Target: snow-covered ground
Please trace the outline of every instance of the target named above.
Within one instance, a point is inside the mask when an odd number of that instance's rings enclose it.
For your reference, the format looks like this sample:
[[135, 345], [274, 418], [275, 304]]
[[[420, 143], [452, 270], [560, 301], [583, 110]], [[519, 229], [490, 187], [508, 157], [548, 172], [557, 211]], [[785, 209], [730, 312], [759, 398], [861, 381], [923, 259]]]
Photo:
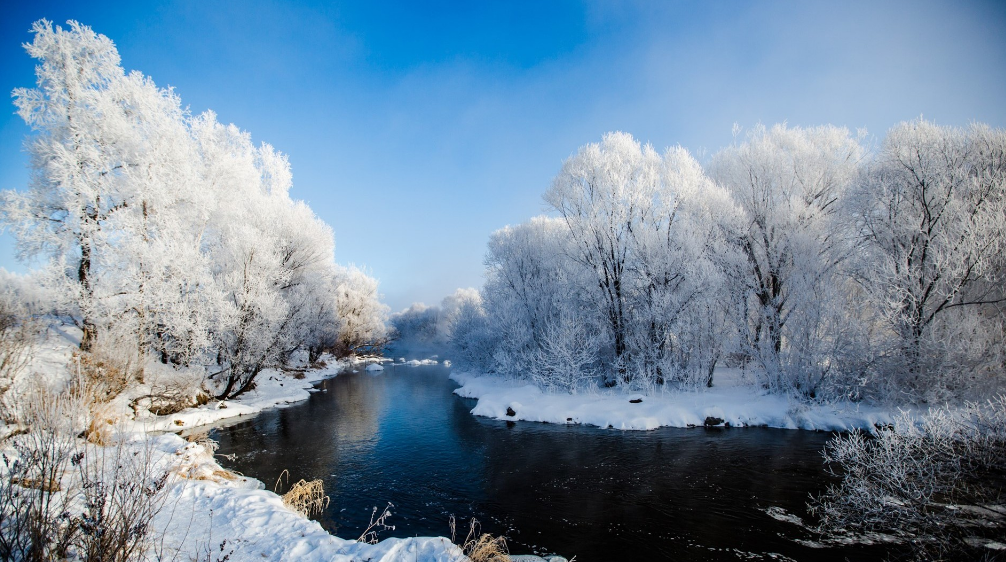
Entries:
[[163, 506], [153, 522], [154, 540], [150, 554], [155, 559], [180, 560], [279, 561], [284, 560], [342, 562], [365, 560], [389, 562], [422, 560], [432, 562], [456, 562], [465, 559], [458, 547], [442, 537], [388, 538], [374, 545], [329, 535], [317, 522], [308, 519], [286, 507], [279, 496], [264, 489], [259, 481], [227, 472], [216, 463], [208, 446], [197, 442], [189, 442], [174, 433], [157, 435], [134, 434], [126, 437], [126, 447], [149, 452], [155, 466], [171, 473]]
[[688, 427], [709, 425], [749, 426], [817, 430], [845, 430], [860, 428], [869, 430], [879, 424], [889, 424], [893, 419], [890, 411], [877, 407], [852, 403], [804, 404], [781, 395], [767, 393], [748, 381], [739, 370], [724, 369], [716, 372], [717, 385], [711, 388], [692, 391], [670, 390], [643, 394], [626, 392], [620, 389], [600, 389], [574, 394], [544, 392], [537, 387], [523, 382], [503, 380], [499, 377], [468, 373], [452, 373], [450, 377], [462, 386], [454, 392], [463, 397], [479, 399], [472, 414], [504, 420], [522, 420], [553, 423], [574, 423], [629, 430], [648, 430], [660, 427]]
[[[387, 538], [374, 545], [332, 536], [315, 521], [306, 518], [284, 505], [281, 498], [257, 480], [229, 472], [217, 463], [208, 444], [188, 441], [176, 433], [199, 434], [190, 430], [237, 416], [250, 416], [269, 408], [282, 407], [307, 399], [318, 381], [335, 376], [341, 371], [374, 370], [380, 359], [332, 362], [325, 367], [289, 373], [273, 370], [261, 372], [255, 389], [234, 400], [210, 403], [166, 416], [157, 416], [143, 411], [134, 415], [128, 405], [136, 397], [149, 392], [166, 373], [148, 372], [149, 381], [131, 387], [101, 413], [118, 422], [118, 439], [126, 441], [129, 448], [149, 450], [159, 468], [170, 472], [164, 507], [153, 522], [154, 556], [160, 559], [182, 560], [277, 561], [286, 560], [334, 562], [360, 560], [391, 562], [401, 561], [454, 562], [466, 560], [460, 549], [445, 537]], [[39, 342], [27, 372], [53, 386], [64, 384], [74, 369], [73, 351], [79, 342], [79, 331], [70, 326], [51, 325]]]

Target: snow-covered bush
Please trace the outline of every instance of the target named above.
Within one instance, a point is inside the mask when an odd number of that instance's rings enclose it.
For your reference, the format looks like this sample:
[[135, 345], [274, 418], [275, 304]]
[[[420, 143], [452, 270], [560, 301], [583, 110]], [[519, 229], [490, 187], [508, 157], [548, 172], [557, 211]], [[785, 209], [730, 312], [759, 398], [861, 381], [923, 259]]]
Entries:
[[598, 376], [598, 344], [596, 334], [590, 333], [584, 325], [566, 311], [560, 311], [557, 317], [547, 319], [541, 337], [540, 346], [532, 356], [533, 362], [530, 368], [530, 379], [543, 389], [558, 390], [573, 393]]
[[39, 327], [38, 323], [31, 318], [26, 307], [12, 290], [0, 287], [0, 421], [10, 423], [14, 421], [16, 409], [13, 398], [10, 393], [32, 358]]
[[481, 294], [476, 293], [463, 301], [459, 307], [457, 316], [451, 326], [449, 341], [452, 357], [459, 366], [487, 373], [492, 372], [501, 374], [496, 365], [497, 349], [501, 343], [500, 333], [491, 323], [483, 304]]
[[36, 384], [18, 403], [18, 417], [25, 430], [9, 438], [5, 444], [9, 447], [3, 456], [0, 481], [0, 560], [64, 560], [70, 552], [79, 560], [137, 560], [151, 545], [150, 523], [164, 503], [163, 491], [168, 475], [156, 462], [150, 447], [121, 440], [106, 447], [90, 444], [76, 437], [88, 428], [91, 393], [82, 385], [58, 392]]
[[1001, 396], [983, 403], [968, 403], [961, 409], [943, 408], [933, 409], [919, 419], [903, 412], [892, 426], [879, 428], [873, 436], [858, 432], [836, 437], [827, 446], [825, 457], [833, 473], [842, 480], [810, 503], [811, 512], [819, 518], [819, 530], [827, 535], [844, 536], [879, 532], [893, 535], [910, 542], [923, 558], [972, 560], [980, 559], [986, 539], [1001, 538], [1006, 524], [1003, 483], [1006, 478], [1006, 397]]

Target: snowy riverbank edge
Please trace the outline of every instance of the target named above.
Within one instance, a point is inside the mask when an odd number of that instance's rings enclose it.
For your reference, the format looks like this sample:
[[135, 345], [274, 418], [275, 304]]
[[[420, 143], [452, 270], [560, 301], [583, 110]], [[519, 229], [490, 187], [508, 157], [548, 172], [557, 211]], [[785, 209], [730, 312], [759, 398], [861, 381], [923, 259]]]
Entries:
[[888, 424], [893, 421], [892, 412], [878, 407], [852, 403], [810, 404], [801, 403], [784, 396], [769, 394], [752, 385], [739, 385], [690, 391], [667, 391], [650, 394], [631, 393], [618, 389], [600, 389], [586, 393], [568, 394], [547, 393], [533, 385], [505, 380], [495, 376], [464, 372], [454, 372], [449, 377], [462, 386], [454, 391], [459, 396], [479, 400], [471, 412], [475, 415], [509, 421], [519, 420], [563, 424], [581, 424], [625, 430], [650, 430], [662, 427], [694, 427], [706, 425], [707, 420], [732, 427], [763, 427], [831, 431], [847, 431], [857, 428], [870, 431], [878, 425]]
[[[151, 523], [154, 542], [148, 558], [164, 560], [197, 560], [238, 562], [295, 560], [310, 562], [345, 562], [364, 560], [375, 562], [458, 562], [465, 559], [460, 549], [445, 537], [387, 538], [374, 545], [333, 536], [317, 522], [306, 518], [283, 505], [282, 499], [259, 480], [230, 472], [218, 463], [204, 434], [216, 423], [248, 418], [267, 410], [294, 405], [309, 398], [317, 383], [346, 371], [361, 371], [377, 369], [375, 359], [333, 361], [329, 358], [327, 366], [295, 373], [267, 370], [260, 373], [255, 389], [234, 400], [206, 404], [164, 416], [130, 415], [129, 401], [151, 389], [149, 384], [131, 388], [103, 408], [102, 414], [117, 421], [114, 440], [133, 453], [126, 458], [149, 458], [157, 470], [171, 474], [165, 489], [164, 506]], [[27, 373], [57, 389], [66, 383], [80, 335], [77, 329], [63, 325], [52, 325], [41, 336]], [[292, 474], [292, 480], [317, 478], [313, 474]], [[382, 498], [374, 498], [376, 506]]]
[[[297, 379], [276, 371], [263, 372], [255, 390], [238, 399], [187, 409], [173, 415], [129, 422], [134, 435], [148, 435], [148, 440], [166, 459], [172, 471], [179, 475], [168, 489], [167, 507], [155, 521], [154, 527], [162, 534], [162, 543], [168, 552], [183, 554], [182, 559], [226, 559], [231, 562], [282, 560], [341, 562], [368, 560], [375, 562], [399, 562], [419, 560], [434, 562], [456, 562], [465, 559], [459, 548], [444, 537], [387, 538], [374, 545], [333, 536], [317, 522], [301, 516], [284, 505], [281, 498], [258, 480], [229, 473], [218, 464], [207, 447], [199, 442], [190, 442], [173, 433], [154, 436], [153, 432], [190, 430], [240, 416], [252, 416], [269, 409], [289, 406], [307, 399], [319, 381], [334, 377], [344, 370], [362, 370], [373, 363], [365, 360], [332, 362], [324, 368], [305, 371], [303, 378]], [[317, 475], [301, 474], [293, 477], [310, 479]]]

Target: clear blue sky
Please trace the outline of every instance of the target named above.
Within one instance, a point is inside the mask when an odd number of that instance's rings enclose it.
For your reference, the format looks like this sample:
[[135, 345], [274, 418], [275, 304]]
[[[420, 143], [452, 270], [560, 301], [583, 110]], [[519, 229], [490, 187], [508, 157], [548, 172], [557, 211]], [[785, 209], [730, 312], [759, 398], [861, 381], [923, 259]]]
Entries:
[[[963, 125], [973, 120], [1006, 127], [1006, 2], [771, 2], [590, 2], [536, 1], [288, 3], [262, 1], [58, 2], [5, 2], [0, 15], [0, 91], [34, 84], [33, 62], [20, 48], [34, 19], [78, 20], [113, 39], [126, 69], [147, 73], [161, 86], [172, 86], [194, 113], [208, 109], [289, 155], [294, 175], [293, 197], [304, 199], [335, 230], [338, 262], [365, 265], [380, 281], [386, 300], [396, 311], [417, 300], [433, 304], [458, 286], [481, 286], [485, 243], [491, 231], [542, 212], [542, 195], [565, 157], [610, 130], [623, 130], [660, 148], [680, 143], [702, 159], [731, 141], [731, 126], [785, 121], [793, 125], [837, 124], [881, 136], [894, 123], [922, 115], [941, 124]], [[27, 181], [27, 160], [21, 147], [28, 131], [10, 106], [0, 114], [0, 188], [23, 188]], [[13, 260], [11, 238], [0, 236], [0, 267], [23, 271]]]

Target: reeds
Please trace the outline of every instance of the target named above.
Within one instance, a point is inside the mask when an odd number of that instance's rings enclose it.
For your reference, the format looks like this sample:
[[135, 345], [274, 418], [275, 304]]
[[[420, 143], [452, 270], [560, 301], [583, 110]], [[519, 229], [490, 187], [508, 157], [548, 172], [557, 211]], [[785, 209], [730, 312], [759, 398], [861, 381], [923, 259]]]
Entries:
[[503, 536], [494, 537], [488, 533], [481, 533], [479, 521], [473, 518], [470, 522], [468, 534], [463, 542], [459, 544], [455, 539], [456, 525], [455, 517], [451, 516], [449, 522], [453, 542], [459, 545], [464, 555], [472, 562], [510, 562], [506, 540]]
[[[324, 492], [322, 479], [316, 479], [309, 482], [301, 479], [290, 487], [288, 491], [281, 496], [284, 505], [305, 517], [313, 517], [321, 514], [329, 505], [330, 499]], [[278, 494], [284, 480], [289, 481], [289, 472], [285, 469], [280, 475], [274, 487], [274, 491]]]

